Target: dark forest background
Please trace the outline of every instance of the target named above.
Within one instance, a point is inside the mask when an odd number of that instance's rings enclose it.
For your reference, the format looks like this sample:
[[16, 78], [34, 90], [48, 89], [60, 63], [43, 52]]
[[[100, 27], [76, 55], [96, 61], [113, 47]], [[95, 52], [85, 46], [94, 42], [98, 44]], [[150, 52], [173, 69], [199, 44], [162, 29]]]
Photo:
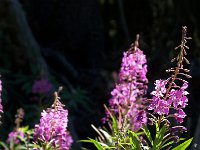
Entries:
[[[115, 84], [117, 73], [119, 69], [123, 52], [127, 49], [134, 40], [137, 33], [140, 33], [140, 47], [147, 56], [148, 64], [149, 92], [153, 89], [153, 82], [158, 79], [167, 77], [165, 70], [171, 66], [170, 61], [176, 53], [173, 48], [180, 44], [181, 36], [181, 27], [186, 25], [188, 28], [188, 35], [194, 38], [187, 43], [190, 48], [188, 51], [188, 58], [191, 63], [189, 67], [193, 78], [189, 80], [190, 85], [189, 92], [190, 92], [189, 103], [186, 111], [188, 115], [184, 123], [188, 130], [186, 137], [195, 136], [194, 140], [197, 145], [196, 149], [200, 147], [200, 104], [199, 100], [200, 80], [200, 18], [199, 14], [200, 4], [200, 0], [159, 0], [63, 0], [0, 0], [0, 69], [1, 79], [3, 83], [3, 91], [2, 95], [4, 110], [0, 132], [0, 139], [6, 139], [8, 133], [13, 129], [14, 123], [14, 116], [17, 108], [22, 107], [26, 113], [23, 124], [32, 127], [39, 121], [41, 110], [50, 106], [52, 102], [52, 92], [62, 85], [65, 88], [61, 94], [62, 102], [68, 107], [70, 118], [69, 129], [73, 136], [74, 140], [86, 139], [88, 137], [95, 137], [96, 135], [90, 125], [101, 126], [101, 119], [104, 115], [104, 111], [103, 104], [107, 104], [110, 97], [110, 92]], [[35, 80], [46, 77], [54, 84], [54, 88], [49, 96], [48, 95], [44, 101], [42, 106], [38, 106], [37, 102], [31, 100], [35, 95], [31, 92], [31, 88]], [[80, 143], [74, 143], [73, 149], [80, 149]]]

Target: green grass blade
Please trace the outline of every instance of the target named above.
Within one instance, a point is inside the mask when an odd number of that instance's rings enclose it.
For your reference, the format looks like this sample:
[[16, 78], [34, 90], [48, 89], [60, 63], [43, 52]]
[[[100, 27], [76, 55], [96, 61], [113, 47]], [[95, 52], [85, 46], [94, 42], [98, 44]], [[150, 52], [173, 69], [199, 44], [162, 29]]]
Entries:
[[189, 146], [193, 139], [194, 138], [191, 138], [189, 139], [176, 147], [171, 150], [184, 150]]
[[153, 142], [151, 134], [149, 130], [145, 124], [143, 127], [143, 130], [146, 136], [150, 142], [153, 147]]

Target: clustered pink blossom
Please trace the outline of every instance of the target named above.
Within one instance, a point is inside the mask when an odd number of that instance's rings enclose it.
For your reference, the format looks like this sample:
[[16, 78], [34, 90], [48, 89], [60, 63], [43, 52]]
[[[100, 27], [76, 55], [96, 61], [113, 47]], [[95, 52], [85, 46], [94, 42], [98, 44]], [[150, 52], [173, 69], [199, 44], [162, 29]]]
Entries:
[[[175, 117], [176, 120], [181, 123], [183, 122], [183, 120], [186, 116], [185, 112], [183, 110], [186, 106], [189, 98], [185, 97], [189, 94], [186, 90], [188, 86], [187, 82], [183, 82], [182, 86], [180, 87], [175, 85], [175, 83], [173, 83], [174, 85], [170, 90], [168, 93], [166, 93], [167, 89], [167, 85], [168, 81], [166, 80], [156, 80], [155, 85], [155, 90], [150, 94], [154, 97], [152, 97], [152, 101], [148, 107], [148, 110], [153, 110], [155, 114], [156, 113], [160, 115], [170, 115], [174, 117]], [[170, 109], [173, 109], [173, 114], [170, 114]]]
[[[135, 81], [136, 86], [140, 87], [142, 88], [141, 92], [143, 92], [146, 91], [147, 87], [145, 83], [149, 82], [148, 81], [146, 77], [147, 70], [146, 59], [146, 55], [143, 54], [143, 51], [142, 51], [138, 48], [133, 52], [130, 51], [124, 52], [124, 57], [122, 58], [122, 62], [119, 75], [120, 82], [133, 81]], [[140, 93], [142, 94], [144, 93]]]
[[142, 128], [142, 125], [147, 123], [147, 119], [146, 112], [143, 110], [138, 110], [134, 113], [136, 114], [132, 116], [134, 118], [131, 119], [132, 129], [134, 131], [136, 131]]
[[42, 79], [35, 81], [35, 83], [33, 85], [32, 89], [32, 93], [37, 94], [46, 94], [51, 90], [53, 86], [49, 80], [47, 79]]
[[12, 140], [14, 143], [15, 144], [19, 144], [20, 142], [20, 137], [22, 140], [25, 136], [23, 132], [21, 131], [19, 130], [21, 129], [16, 129], [16, 131], [13, 131], [9, 133], [8, 138], [6, 141], [8, 143], [10, 143]]
[[72, 138], [67, 130], [68, 122], [68, 110], [63, 109], [63, 106], [60, 102], [59, 106], [56, 106], [56, 108], [53, 104], [52, 108], [47, 109], [46, 111], [44, 110], [41, 114], [41, 116], [40, 123], [35, 125], [34, 135], [34, 139], [37, 140], [39, 139], [40, 140], [45, 143], [52, 141], [52, 146], [58, 150], [69, 150], [70, 147], [73, 141]]
[[138, 47], [134, 50], [131, 48], [129, 51], [125, 52], [123, 57], [119, 75], [119, 85], [118, 83], [111, 93], [112, 97], [109, 101], [109, 104], [111, 112], [118, 115], [125, 115], [130, 122], [133, 131], [136, 131], [142, 127], [142, 124], [146, 124], [147, 121], [146, 116], [146, 112], [141, 108], [143, 107], [142, 102], [144, 100], [143, 95], [146, 93], [148, 80], [146, 77], [147, 69], [146, 61], [146, 57], [143, 53]]

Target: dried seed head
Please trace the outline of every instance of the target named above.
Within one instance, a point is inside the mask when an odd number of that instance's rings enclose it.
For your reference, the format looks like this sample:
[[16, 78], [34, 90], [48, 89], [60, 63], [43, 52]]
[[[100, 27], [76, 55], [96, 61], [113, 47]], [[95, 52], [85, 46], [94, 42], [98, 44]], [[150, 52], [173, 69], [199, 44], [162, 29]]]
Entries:
[[16, 128], [19, 128], [22, 121], [23, 121], [24, 115], [24, 110], [22, 108], [18, 108], [20, 109], [17, 109], [17, 114], [15, 116], [15, 120]]

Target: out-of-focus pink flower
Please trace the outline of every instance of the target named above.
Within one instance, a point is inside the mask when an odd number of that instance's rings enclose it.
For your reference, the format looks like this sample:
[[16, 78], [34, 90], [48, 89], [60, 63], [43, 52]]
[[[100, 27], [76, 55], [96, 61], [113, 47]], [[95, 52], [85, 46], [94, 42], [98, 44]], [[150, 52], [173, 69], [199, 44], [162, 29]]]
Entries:
[[35, 82], [32, 87], [32, 93], [37, 94], [46, 94], [51, 90], [53, 86], [51, 82], [50, 83], [48, 79], [43, 79], [39, 80], [35, 81]]
[[15, 130], [17, 131], [13, 131], [9, 133], [8, 138], [6, 141], [8, 143], [10, 143], [12, 140], [14, 143], [15, 144], [19, 144], [20, 142], [20, 137], [22, 139], [26, 136], [24, 134], [20, 129], [19, 127], [18, 129]]

